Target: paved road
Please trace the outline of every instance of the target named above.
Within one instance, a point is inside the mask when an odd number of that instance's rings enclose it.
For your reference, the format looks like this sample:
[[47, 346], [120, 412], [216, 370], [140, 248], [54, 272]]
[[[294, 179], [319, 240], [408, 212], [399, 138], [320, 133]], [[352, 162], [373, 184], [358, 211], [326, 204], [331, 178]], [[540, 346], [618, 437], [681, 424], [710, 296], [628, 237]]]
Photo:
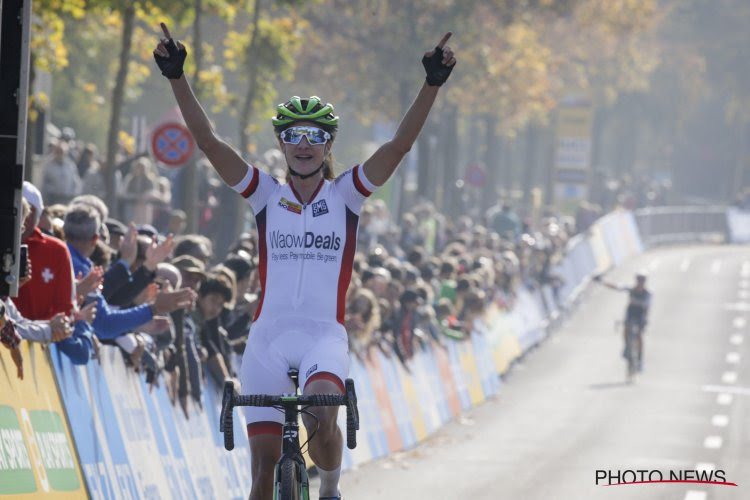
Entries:
[[[750, 498], [750, 337], [750, 253], [747, 248], [724, 246], [660, 249], [636, 258], [607, 277], [630, 284], [635, 269], [649, 269], [649, 285], [655, 295], [647, 334], [644, 372], [633, 386], [624, 383], [621, 336], [614, 331], [614, 321], [623, 314], [625, 294], [592, 285], [577, 311], [542, 345], [527, 355], [509, 374], [498, 396], [452, 423], [414, 449], [343, 474], [342, 489], [347, 498], [360, 500], [403, 499], [614, 499], [737, 500]], [[595, 485], [596, 470], [660, 470], [666, 480], [671, 470], [725, 470], [725, 481], [739, 483], [738, 487], [683, 483], [607, 486]]]

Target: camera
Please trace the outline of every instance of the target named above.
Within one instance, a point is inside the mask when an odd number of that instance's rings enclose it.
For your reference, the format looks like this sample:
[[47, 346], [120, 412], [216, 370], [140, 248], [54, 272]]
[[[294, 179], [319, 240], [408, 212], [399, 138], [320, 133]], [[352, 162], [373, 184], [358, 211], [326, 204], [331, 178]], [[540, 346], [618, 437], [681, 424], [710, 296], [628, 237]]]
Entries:
[[21, 244], [20, 247], [19, 278], [24, 280], [27, 276], [28, 254], [28, 246], [25, 244]]

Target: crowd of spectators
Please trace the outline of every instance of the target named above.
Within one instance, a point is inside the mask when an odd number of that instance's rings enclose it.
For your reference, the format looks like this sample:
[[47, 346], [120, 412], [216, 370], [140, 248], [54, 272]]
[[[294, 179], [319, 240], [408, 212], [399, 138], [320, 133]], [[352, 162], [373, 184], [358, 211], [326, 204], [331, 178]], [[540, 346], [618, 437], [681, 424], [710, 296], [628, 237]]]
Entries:
[[615, 177], [607, 177], [600, 171], [595, 171], [593, 178], [589, 199], [580, 201], [575, 214], [575, 227], [578, 232], [584, 232], [603, 214], [618, 208], [634, 210], [639, 208], [668, 205], [671, 188], [671, 182], [664, 180], [658, 180], [647, 175], [633, 176], [626, 174]]
[[[75, 197], [82, 194], [92, 194], [103, 195], [106, 191], [105, 177], [97, 146], [91, 143], [84, 143], [75, 139], [75, 132], [68, 127], [64, 127], [59, 137], [50, 139], [49, 154], [41, 163], [42, 174], [41, 191], [48, 205], [67, 204]], [[150, 158], [144, 154], [134, 154], [123, 146], [118, 153], [116, 166], [113, 178], [118, 207], [117, 213], [122, 214], [123, 220], [131, 220], [138, 224], [150, 224], [165, 230], [173, 211], [171, 205], [171, 180], [165, 175], [161, 175]]]
[[[219, 384], [238, 373], [240, 359], [260, 296], [256, 232], [242, 234], [225, 255], [215, 255], [211, 238], [197, 234], [184, 234], [184, 215], [169, 207], [169, 183], [155, 172], [148, 157], [136, 158], [122, 177], [120, 219], [111, 218], [106, 203], [82, 186], [99, 186], [101, 171], [93, 145], [82, 148], [77, 162], [68, 156], [67, 142], [59, 141], [45, 170], [41, 191], [28, 181], [24, 185], [24, 228], [22, 238], [28, 249], [30, 267], [18, 297], [2, 300], [5, 315], [0, 330], [21, 375], [19, 340], [53, 343], [77, 365], [96, 359], [100, 344], [117, 345], [129, 367], [144, 374], [150, 383], [165, 383], [172, 400], [186, 411], [190, 402], [199, 406], [205, 378]], [[353, 355], [366, 358], [375, 348], [406, 362], [422, 345], [463, 339], [482, 328], [486, 308], [512, 309], [521, 286], [532, 290], [548, 284], [555, 291], [563, 284], [554, 271], [575, 228], [572, 220], [549, 213], [534, 225], [518, 216], [509, 201], [502, 200], [481, 218], [447, 217], [428, 202], [420, 203], [396, 220], [383, 199], [368, 200], [361, 211], [358, 244], [347, 300], [345, 322]], [[75, 180], [61, 183], [56, 169], [61, 168]], [[277, 165], [268, 169], [280, 178], [285, 171]], [[161, 205], [167, 217], [155, 217]]]
[[383, 200], [374, 200], [363, 207], [360, 219], [359, 239], [345, 317], [351, 350], [355, 355], [365, 356], [373, 346], [397, 356], [403, 361], [408, 360], [420, 346], [428, 342], [443, 343], [452, 339], [461, 339], [484, 327], [485, 308], [492, 306], [507, 310], [513, 307], [520, 286], [533, 289], [546, 285], [557, 291], [563, 283], [555, 271], [555, 265], [561, 258], [568, 240], [571, 223], [552, 215], [545, 216], [536, 231], [517, 216], [508, 201], [488, 210], [483, 220], [477, 221], [467, 216], [451, 219], [439, 213], [430, 202], [421, 203], [403, 215], [400, 225], [394, 221]]

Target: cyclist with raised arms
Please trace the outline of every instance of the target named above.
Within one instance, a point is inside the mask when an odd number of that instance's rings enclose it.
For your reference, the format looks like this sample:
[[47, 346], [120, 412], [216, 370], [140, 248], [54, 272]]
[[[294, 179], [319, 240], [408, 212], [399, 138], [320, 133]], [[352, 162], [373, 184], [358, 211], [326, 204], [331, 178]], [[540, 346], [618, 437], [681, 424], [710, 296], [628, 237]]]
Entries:
[[601, 275], [594, 276], [594, 280], [611, 289], [627, 292], [629, 297], [625, 312], [624, 325], [625, 325], [624, 332], [625, 351], [627, 354], [627, 344], [628, 340], [627, 336], [628, 328], [631, 324], [635, 325], [637, 334], [634, 340], [636, 342], [637, 364], [637, 370], [642, 371], [643, 347], [642, 335], [647, 323], [648, 317], [648, 312], [651, 301], [651, 293], [646, 287], [646, 282], [647, 276], [645, 272], [640, 271], [635, 274], [635, 282], [634, 286], [610, 283], [603, 280]]
[[[426, 81], [401, 122], [393, 138], [381, 146], [368, 160], [335, 177], [331, 149], [340, 122], [332, 106], [315, 97], [305, 98], [294, 97], [277, 107], [271, 122], [288, 166], [288, 184], [279, 184], [273, 177], [247, 163], [234, 149], [217, 136], [184, 75], [183, 65], [187, 52], [182, 44], [173, 40], [163, 23], [164, 37], [154, 51], [156, 62], [169, 82], [186, 123], [198, 145], [224, 181], [247, 200], [255, 215], [258, 231], [261, 296], [242, 361], [240, 380], [244, 394], [289, 394], [295, 389], [287, 374], [289, 368], [299, 369], [299, 384], [305, 394], [342, 394], [349, 367], [347, 334], [344, 325], [345, 296], [351, 276], [359, 214], [364, 201], [391, 176], [416, 139], [435, 100], [440, 86], [446, 81], [456, 62], [452, 49], [444, 45], [452, 34], [448, 32], [434, 49], [424, 54], [422, 61], [426, 71]], [[271, 408], [246, 407], [245, 412], [250, 443], [253, 481], [250, 500], [271, 499], [274, 467], [280, 455], [283, 414]], [[309, 453], [320, 474], [320, 499], [341, 499], [338, 485], [344, 440], [336, 422], [338, 407], [309, 408], [315, 417], [302, 417], [309, 436], [316, 432], [309, 444]]]

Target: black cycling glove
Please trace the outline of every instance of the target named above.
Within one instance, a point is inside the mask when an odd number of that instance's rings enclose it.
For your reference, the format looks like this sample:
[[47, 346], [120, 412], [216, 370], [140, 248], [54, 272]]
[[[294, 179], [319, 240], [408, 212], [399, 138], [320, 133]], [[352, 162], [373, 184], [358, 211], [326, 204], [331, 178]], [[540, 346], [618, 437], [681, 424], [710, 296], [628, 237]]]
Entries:
[[455, 65], [451, 66], [448, 66], [442, 63], [444, 53], [442, 48], [436, 47], [431, 57], [423, 56], [422, 63], [426, 72], [426, 79], [428, 84], [432, 86], [441, 86], [448, 78]]
[[165, 45], [170, 57], [163, 57], [154, 52], [154, 57], [157, 64], [162, 73], [162, 75], [170, 79], [179, 79], [183, 74], [183, 67], [187, 54], [186, 48], [179, 49], [174, 41], [171, 37]]

